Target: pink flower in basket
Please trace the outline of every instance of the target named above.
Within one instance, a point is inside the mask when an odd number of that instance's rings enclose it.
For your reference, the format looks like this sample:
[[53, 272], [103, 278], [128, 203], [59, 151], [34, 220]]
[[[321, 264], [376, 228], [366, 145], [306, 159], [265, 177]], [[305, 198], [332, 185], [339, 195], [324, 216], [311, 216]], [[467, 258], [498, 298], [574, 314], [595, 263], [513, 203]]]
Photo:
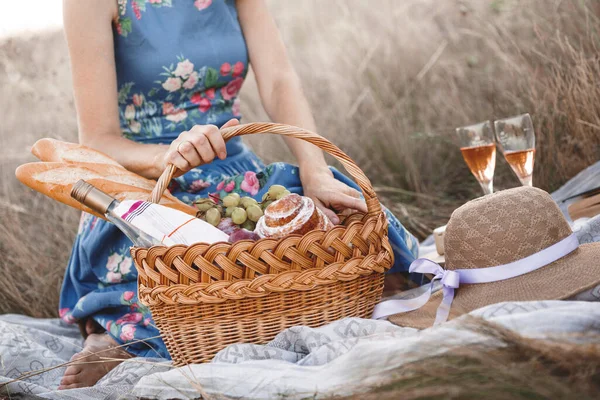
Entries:
[[151, 321], [151, 319], [149, 318], [145, 318], [143, 322], [143, 325], [146, 326], [150, 325]]
[[136, 294], [132, 291], [125, 291], [123, 295], [123, 299], [126, 301], [131, 301], [135, 295]]
[[244, 180], [241, 184], [241, 189], [247, 192], [253, 196], [257, 194], [260, 188], [259, 182], [256, 177], [256, 173], [252, 171], [247, 171], [244, 176]]
[[120, 339], [125, 342], [132, 341], [135, 337], [135, 333], [136, 329], [135, 325], [131, 324], [125, 324], [127, 325], [123, 325], [121, 330]]
[[216, 190], [219, 191], [223, 190], [225, 183], [225, 181], [222, 181], [218, 183], [216, 187]]
[[115, 322], [118, 324], [124, 324], [129, 323], [136, 324], [142, 321], [143, 317], [142, 313], [136, 312], [132, 313], [128, 313], [124, 315]]
[[233, 181], [231, 181], [224, 187], [224, 191], [227, 192], [231, 192], [235, 187], [235, 182]]
[[215, 97], [215, 88], [211, 88], [206, 90], [205, 89], [205, 94], [208, 99], [214, 99]]

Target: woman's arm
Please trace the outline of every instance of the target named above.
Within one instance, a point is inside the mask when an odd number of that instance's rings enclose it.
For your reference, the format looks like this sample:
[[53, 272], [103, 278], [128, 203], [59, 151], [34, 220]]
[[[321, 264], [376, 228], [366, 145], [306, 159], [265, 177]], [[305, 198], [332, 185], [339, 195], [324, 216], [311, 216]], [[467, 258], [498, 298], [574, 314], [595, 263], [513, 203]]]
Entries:
[[[273, 121], [301, 127], [313, 131], [317, 129], [306, 98], [303, 93], [300, 81], [287, 56], [285, 47], [275, 23], [269, 12], [264, 0], [237, 0], [236, 4], [241, 25], [249, 50], [250, 61], [256, 76], [260, 96], [266, 112]], [[366, 211], [366, 205], [355, 197], [359, 196], [355, 190], [334, 179], [325, 161], [322, 151], [311, 144], [298, 139], [284, 138], [297, 160], [305, 194], [313, 198], [334, 222], [338, 220], [334, 213], [325, 208], [330, 207], [336, 209], [350, 208]]]
[[[63, 13], [64, 25], [71, 62], [75, 103], [77, 111], [80, 143], [101, 151], [112, 157], [129, 170], [149, 178], [158, 178], [168, 162], [173, 163], [183, 172], [201, 164], [210, 162], [214, 157], [225, 158], [225, 144], [216, 126], [195, 126], [188, 132], [184, 132], [169, 146], [137, 143], [121, 136], [117, 95], [117, 84], [113, 42], [112, 21], [117, 12], [116, 1], [80, 0], [63, 0]], [[230, 120], [229, 125], [238, 123]]]

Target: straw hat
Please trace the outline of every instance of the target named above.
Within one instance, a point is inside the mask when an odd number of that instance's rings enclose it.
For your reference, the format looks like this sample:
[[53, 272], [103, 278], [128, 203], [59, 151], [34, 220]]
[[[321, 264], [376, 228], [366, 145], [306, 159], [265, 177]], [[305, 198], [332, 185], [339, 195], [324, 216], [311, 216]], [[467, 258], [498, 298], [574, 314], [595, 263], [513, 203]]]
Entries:
[[[558, 207], [549, 194], [540, 189], [529, 187], [521, 187], [502, 191], [473, 200], [454, 211], [447, 226], [444, 244], [446, 257], [445, 269], [451, 271], [462, 269], [481, 269], [512, 263], [546, 249], [572, 234], [570, 227]], [[523, 301], [567, 299], [578, 293], [600, 284], [600, 243], [582, 244], [569, 254], [536, 270], [511, 278], [490, 283], [462, 284], [456, 289], [448, 320], [490, 304], [507, 301]], [[433, 326], [436, 311], [442, 300], [442, 290], [432, 295], [427, 304], [419, 309], [390, 316], [388, 320], [398, 325], [423, 328]]]

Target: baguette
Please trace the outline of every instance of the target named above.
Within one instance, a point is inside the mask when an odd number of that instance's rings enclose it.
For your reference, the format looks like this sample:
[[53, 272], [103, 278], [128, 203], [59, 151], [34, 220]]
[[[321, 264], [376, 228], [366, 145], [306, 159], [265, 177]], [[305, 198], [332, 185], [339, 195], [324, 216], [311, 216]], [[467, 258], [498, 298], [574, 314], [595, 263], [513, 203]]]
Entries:
[[[130, 172], [118, 165], [96, 164], [92, 163], [72, 164], [57, 162], [37, 162], [20, 165], [16, 171], [16, 176], [22, 183], [35, 190], [62, 203], [97, 216], [103, 217], [77, 201], [70, 196], [71, 189], [74, 183], [82, 179], [120, 201], [128, 199], [137, 200], [147, 200], [154, 186], [153, 182]], [[194, 216], [197, 209], [182, 202], [166, 191], [159, 203]]]
[[32, 154], [42, 161], [49, 162], [63, 162], [71, 164], [83, 162], [88, 163], [96, 163], [120, 166], [118, 162], [107, 155], [103, 153], [83, 145], [73, 143], [65, 142], [50, 138], [44, 138], [37, 141], [33, 146], [31, 150]]

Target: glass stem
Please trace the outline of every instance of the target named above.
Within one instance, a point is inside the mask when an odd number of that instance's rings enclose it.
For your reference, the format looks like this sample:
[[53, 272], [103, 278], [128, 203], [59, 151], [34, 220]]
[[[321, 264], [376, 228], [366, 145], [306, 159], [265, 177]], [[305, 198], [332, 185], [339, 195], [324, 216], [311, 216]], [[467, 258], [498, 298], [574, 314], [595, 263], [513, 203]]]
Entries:
[[531, 187], [533, 186], [532, 181], [532, 175], [530, 175], [524, 178], [523, 179], [519, 178], [523, 186], [527, 186]]
[[493, 181], [491, 181], [486, 183], [484, 182], [479, 182], [484, 194], [492, 194], [493, 192]]

